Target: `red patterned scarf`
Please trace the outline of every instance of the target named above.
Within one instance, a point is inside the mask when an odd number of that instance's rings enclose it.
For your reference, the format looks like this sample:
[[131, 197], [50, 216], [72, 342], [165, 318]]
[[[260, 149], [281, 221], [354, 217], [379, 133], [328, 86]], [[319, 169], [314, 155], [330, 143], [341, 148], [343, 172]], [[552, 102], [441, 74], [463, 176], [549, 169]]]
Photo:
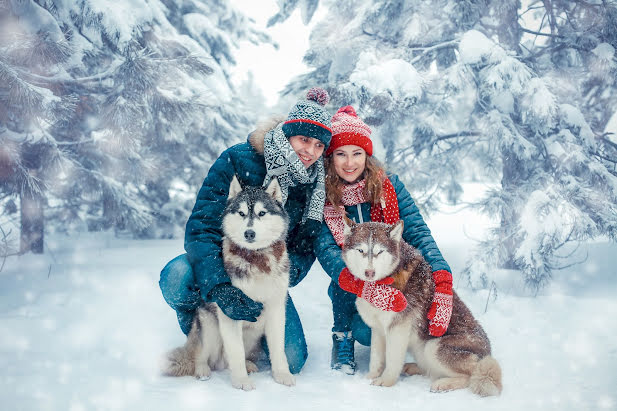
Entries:
[[[342, 201], [343, 205], [337, 208], [327, 201], [324, 210], [324, 219], [338, 245], [342, 247], [344, 238], [344, 227], [343, 216], [345, 212], [344, 206], [351, 206], [368, 202], [369, 200], [365, 198], [364, 190], [367, 180], [363, 179], [356, 183], [343, 186]], [[382, 194], [380, 204], [372, 204], [370, 212], [371, 221], [392, 224], [396, 223], [399, 219], [399, 212], [398, 203], [395, 190], [390, 180], [386, 177], [383, 181], [382, 186]]]

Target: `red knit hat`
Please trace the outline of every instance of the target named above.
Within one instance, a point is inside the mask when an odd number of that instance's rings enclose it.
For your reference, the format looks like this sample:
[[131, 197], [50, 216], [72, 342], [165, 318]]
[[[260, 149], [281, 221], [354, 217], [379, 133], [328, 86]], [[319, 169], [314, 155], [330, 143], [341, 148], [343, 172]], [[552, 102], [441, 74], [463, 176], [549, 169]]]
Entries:
[[328, 157], [336, 148], [347, 145], [355, 145], [364, 149], [367, 155], [371, 156], [373, 147], [372, 142], [370, 138], [371, 130], [357, 115], [352, 106], [345, 106], [340, 108], [332, 118], [332, 138], [325, 154]]

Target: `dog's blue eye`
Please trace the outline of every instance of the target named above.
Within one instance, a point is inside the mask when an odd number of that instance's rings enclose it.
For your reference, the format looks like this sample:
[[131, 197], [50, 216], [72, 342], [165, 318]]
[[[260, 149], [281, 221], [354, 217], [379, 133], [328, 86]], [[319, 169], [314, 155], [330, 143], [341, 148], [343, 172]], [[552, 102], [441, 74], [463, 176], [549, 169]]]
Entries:
[[238, 211], [238, 214], [243, 217], [247, 215], [242, 211]]
[[364, 254], [364, 250], [362, 249], [357, 249], [360, 253]]
[[264, 211], [260, 211], [258, 214], [259, 217], [262, 217], [266, 215], [266, 212]]

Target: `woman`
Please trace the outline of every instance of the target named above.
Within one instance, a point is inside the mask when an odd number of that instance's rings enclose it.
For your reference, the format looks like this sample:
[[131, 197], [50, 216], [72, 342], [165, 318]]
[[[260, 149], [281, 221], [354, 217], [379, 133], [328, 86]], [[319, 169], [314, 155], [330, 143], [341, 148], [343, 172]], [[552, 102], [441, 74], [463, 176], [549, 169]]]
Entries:
[[432, 336], [442, 336], [446, 331], [452, 311], [452, 278], [450, 267], [444, 259], [411, 196], [395, 174], [387, 175], [383, 167], [374, 159], [369, 127], [358, 118], [352, 106], [344, 106], [332, 118], [332, 139], [325, 154], [326, 180], [326, 203], [321, 233], [315, 245], [316, 254], [323, 268], [333, 278], [328, 292], [332, 301], [334, 322], [331, 367], [349, 374], [355, 374], [354, 347], [355, 340], [364, 345], [370, 345], [370, 328], [362, 321], [355, 308], [356, 295], [366, 299], [383, 310], [400, 311], [406, 307], [406, 300], [401, 292], [385, 284], [371, 284], [371, 293], [363, 292], [365, 282], [341, 273], [346, 266], [341, 257], [341, 247], [343, 243], [343, 214], [356, 222], [377, 221], [393, 224], [401, 218], [404, 222], [403, 239], [420, 251], [433, 268], [436, 287], [432, 306], [428, 314], [430, 320], [429, 331]]

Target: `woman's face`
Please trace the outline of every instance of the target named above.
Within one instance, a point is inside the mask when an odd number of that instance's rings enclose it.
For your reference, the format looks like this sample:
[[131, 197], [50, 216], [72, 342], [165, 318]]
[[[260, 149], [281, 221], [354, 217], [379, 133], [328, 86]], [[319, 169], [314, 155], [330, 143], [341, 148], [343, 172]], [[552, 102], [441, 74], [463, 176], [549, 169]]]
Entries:
[[305, 167], [307, 168], [314, 164], [323, 153], [325, 147], [323, 143], [318, 139], [300, 135], [289, 137], [290, 144], [298, 156]]
[[337, 175], [347, 182], [352, 183], [356, 182], [360, 177], [364, 171], [366, 166], [366, 152], [361, 147], [354, 145], [345, 145], [334, 150], [332, 154], [332, 161]]

